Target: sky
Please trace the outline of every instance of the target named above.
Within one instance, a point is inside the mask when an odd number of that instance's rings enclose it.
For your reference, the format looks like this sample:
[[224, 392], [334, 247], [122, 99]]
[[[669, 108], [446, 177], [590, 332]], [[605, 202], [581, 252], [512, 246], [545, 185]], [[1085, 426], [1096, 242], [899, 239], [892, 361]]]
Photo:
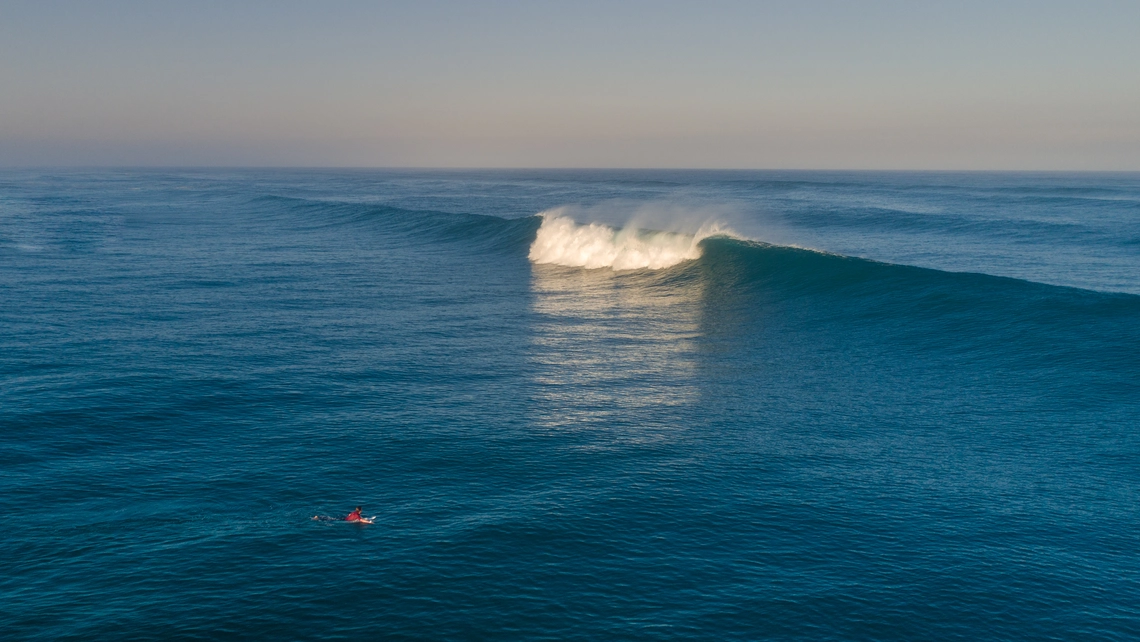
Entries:
[[557, 2], [529, 1], [275, 2], [93, 2], [0, 0], [0, 166], [624, 167], [822, 169], [1140, 170], [1140, 3], [1136, 1], [1002, 2], [847, 1]]

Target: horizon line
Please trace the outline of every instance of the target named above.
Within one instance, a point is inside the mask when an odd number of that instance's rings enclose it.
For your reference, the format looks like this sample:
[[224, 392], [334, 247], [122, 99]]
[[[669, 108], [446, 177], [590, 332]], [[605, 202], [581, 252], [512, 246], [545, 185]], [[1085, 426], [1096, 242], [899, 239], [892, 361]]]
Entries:
[[1140, 169], [984, 169], [926, 168], [914, 169], [892, 168], [823, 168], [727, 167], [719, 168], [697, 167], [576, 166], [572, 167], [550, 166], [430, 166], [368, 165], [168, 165], [61, 165], [0, 165], [0, 171], [23, 170], [241, 170], [291, 170], [358, 171], [442, 171], [447, 172], [476, 171], [611, 171], [762, 172], [799, 172], [904, 173], [963, 173], [1051, 174], [1140, 174]]

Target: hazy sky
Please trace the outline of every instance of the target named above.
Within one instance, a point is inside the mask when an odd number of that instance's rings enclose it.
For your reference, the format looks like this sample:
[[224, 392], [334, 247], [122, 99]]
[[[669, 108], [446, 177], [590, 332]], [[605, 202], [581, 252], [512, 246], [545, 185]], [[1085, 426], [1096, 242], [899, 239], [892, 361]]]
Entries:
[[205, 165], [998, 169], [1140, 169], [1140, 2], [716, 2], [283, 2], [0, 2], [0, 165]]

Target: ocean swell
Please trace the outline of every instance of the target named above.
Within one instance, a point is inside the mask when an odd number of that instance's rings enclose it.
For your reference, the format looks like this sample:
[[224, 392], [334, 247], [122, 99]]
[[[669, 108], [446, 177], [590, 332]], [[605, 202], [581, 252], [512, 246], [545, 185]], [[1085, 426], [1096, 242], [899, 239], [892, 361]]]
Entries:
[[592, 269], [609, 267], [613, 270], [654, 269], [666, 268], [701, 256], [701, 241], [712, 236], [732, 236], [730, 232], [717, 223], [703, 224], [694, 235], [677, 232], [640, 230], [633, 226], [617, 228], [598, 223], [580, 224], [557, 209], [541, 213], [542, 221], [529, 252], [529, 259], [536, 264], [551, 264]]

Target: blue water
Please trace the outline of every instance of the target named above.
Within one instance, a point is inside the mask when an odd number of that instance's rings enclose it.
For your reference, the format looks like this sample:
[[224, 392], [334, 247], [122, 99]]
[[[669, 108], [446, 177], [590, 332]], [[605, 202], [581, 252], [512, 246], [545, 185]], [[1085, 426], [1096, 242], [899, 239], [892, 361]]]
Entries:
[[[597, 171], [7, 171], [0, 173], [0, 638], [835, 639], [1136, 639], [1140, 625], [1140, 175]], [[699, 256], [658, 269], [586, 269], [533, 257], [537, 234], [556, 216], [604, 236], [679, 243], [714, 219], [726, 231], [692, 242]], [[312, 521], [314, 515], [344, 515], [360, 503], [376, 525]]]

